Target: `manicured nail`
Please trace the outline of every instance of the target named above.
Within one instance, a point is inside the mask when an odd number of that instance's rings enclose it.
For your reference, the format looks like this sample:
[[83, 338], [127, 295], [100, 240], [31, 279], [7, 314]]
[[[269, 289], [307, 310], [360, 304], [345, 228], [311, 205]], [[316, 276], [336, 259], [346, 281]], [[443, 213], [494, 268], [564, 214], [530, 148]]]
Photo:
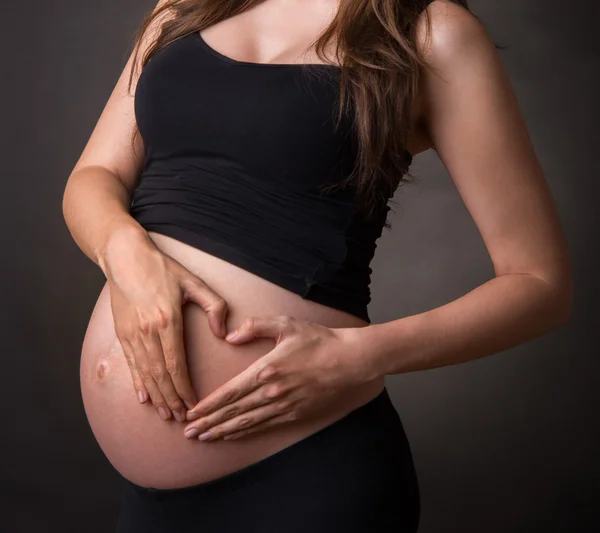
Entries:
[[173, 412], [175, 419], [179, 422], [181, 422], [186, 420], [186, 416], [183, 413], [176, 411]]
[[236, 329], [232, 331], [224, 338], [228, 341], [233, 340], [238, 334], [238, 330]]
[[138, 398], [140, 403], [144, 403], [144, 395], [141, 390], [137, 392]]
[[189, 429], [184, 432], [185, 436], [189, 438], [194, 437], [198, 434], [198, 430], [195, 428], [191, 428]]
[[161, 407], [158, 408], [159, 416], [164, 420], [168, 420], [169, 416], [165, 408]]
[[212, 436], [211, 432], [209, 430], [208, 432], [203, 433], [197, 438], [202, 441], [210, 439]]

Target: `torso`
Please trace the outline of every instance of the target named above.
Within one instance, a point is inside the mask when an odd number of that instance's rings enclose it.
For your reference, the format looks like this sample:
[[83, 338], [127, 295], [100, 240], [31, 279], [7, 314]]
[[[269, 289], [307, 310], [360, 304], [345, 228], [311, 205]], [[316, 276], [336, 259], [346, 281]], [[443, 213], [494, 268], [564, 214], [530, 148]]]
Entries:
[[[215, 441], [206, 443], [183, 437], [183, 423], [161, 420], [151, 404], [141, 405], [136, 399], [129, 369], [114, 331], [108, 286], [104, 285], [91, 317], [83, 344], [80, 372], [83, 401], [90, 425], [100, 445], [110, 462], [123, 476], [143, 486], [166, 488], [187, 486], [215, 479], [267, 456], [329, 424], [376, 396], [384, 387], [383, 377], [350, 391], [334, 404], [325, 406], [319, 415], [309, 420], [303, 419], [235, 441]], [[158, 247], [201, 278], [228, 302], [228, 329], [236, 328], [247, 316], [284, 314], [318, 322], [330, 327], [360, 327], [366, 324], [359, 318], [302, 298], [229, 263], [165, 236], [149, 232], [150, 236]], [[234, 346], [214, 336], [208, 326], [205, 313], [195, 304], [186, 304], [183, 310], [186, 354], [192, 383], [199, 400], [243, 370], [274, 347], [273, 339], [258, 339], [244, 345]]]
[[[140, 405], [136, 398], [129, 369], [115, 334], [108, 287], [104, 285], [89, 322], [82, 349], [80, 373], [83, 402], [91, 428], [108, 459], [123, 476], [140, 485], [158, 488], [174, 488], [203, 483], [235, 471], [268, 456], [331, 423], [373, 398], [384, 388], [383, 377], [349, 391], [333, 404], [327, 404], [317, 416], [292, 422], [234, 441], [203, 442], [183, 436], [184, 423], [161, 420], [152, 404]], [[212, 255], [159, 233], [148, 232], [157, 247], [201, 278], [228, 302], [228, 330], [235, 328], [248, 316], [286, 314], [332, 327], [363, 327], [368, 323], [355, 316], [302, 297]], [[303, 3], [295, 16], [274, 2], [265, 2], [248, 11], [204, 30], [202, 34], [209, 44], [223, 54], [242, 61], [293, 63], [325, 25], [314, 26], [315, 10], [321, 10], [321, 21], [333, 15], [334, 4], [315, 3], [315, 7], [309, 11]], [[192, 383], [199, 400], [238, 374], [258, 358], [270, 351], [275, 344], [272, 339], [258, 339], [244, 345], [234, 346], [214, 336], [207, 325], [206, 315], [197, 305], [187, 304], [183, 309], [186, 354]], [[417, 127], [410, 148], [413, 153], [428, 148], [429, 140]], [[302, 62], [317, 63], [321, 59], [309, 54], [302, 57]]]

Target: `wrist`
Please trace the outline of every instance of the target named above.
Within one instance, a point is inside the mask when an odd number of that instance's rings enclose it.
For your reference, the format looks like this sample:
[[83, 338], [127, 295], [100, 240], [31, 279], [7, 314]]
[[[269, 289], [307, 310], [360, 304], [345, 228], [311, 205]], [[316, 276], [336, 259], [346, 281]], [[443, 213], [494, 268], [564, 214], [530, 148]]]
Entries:
[[136, 223], [136, 225], [128, 224], [123, 224], [109, 231], [108, 235], [100, 247], [96, 250], [96, 262], [103, 272], [107, 279], [110, 275], [112, 262], [118, 258], [129, 255], [138, 246], [148, 247], [149, 246], [154, 246], [146, 231]]
[[387, 374], [385, 367], [382, 363], [385, 359], [384, 351], [386, 346], [382, 341], [382, 325], [377, 324], [362, 327], [342, 328], [340, 331], [343, 341], [347, 345], [346, 352], [348, 355], [348, 362], [356, 371], [358, 381], [365, 383], [374, 380]]
[[356, 328], [347, 328], [344, 334], [353, 363], [358, 366], [362, 381], [366, 382], [388, 375], [403, 373], [409, 370], [415, 357], [415, 334], [419, 329], [414, 316], [399, 319], [389, 322]]

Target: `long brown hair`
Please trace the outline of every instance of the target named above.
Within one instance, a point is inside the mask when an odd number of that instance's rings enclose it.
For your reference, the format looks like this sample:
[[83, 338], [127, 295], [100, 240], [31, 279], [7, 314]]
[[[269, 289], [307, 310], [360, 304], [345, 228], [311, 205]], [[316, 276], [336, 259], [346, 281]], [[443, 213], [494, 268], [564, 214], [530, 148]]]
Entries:
[[[425, 0], [345, 0], [340, 6], [333, 20], [323, 33], [312, 43], [318, 57], [324, 62], [329, 62], [325, 52], [333, 42], [335, 64], [340, 65], [338, 125], [343, 115], [351, 109], [357, 153], [354, 169], [342, 182], [326, 188], [330, 190], [351, 184], [355, 185], [359, 208], [369, 218], [377, 207], [391, 196], [403, 177], [412, 177], [408, 172], [407, 144], [413, 120], [412, 112], [414, 99], [418, 88], [420, 67], [427, 65], [416, 43], [417, 19], [429, 2]], [[179, 38], [245, 11], [265, 0], [168, 0], [146, 15], [134, 38], [134, 66], [137, 62], [140, 42], [149, 27], [159, 16], [168, 14], [160, 25], [160, 31], [143, 56], [141, 65], [142, 69], [157, 51]], [[467, 0], [451, 0], [467, 9]], [[425, 9], [427, 34], [430, 32], [430, 20]], [[128, 89], [130, 91], [135, 69], [131, 69]], [[140, 132], [135, 128], [134, 137]]]

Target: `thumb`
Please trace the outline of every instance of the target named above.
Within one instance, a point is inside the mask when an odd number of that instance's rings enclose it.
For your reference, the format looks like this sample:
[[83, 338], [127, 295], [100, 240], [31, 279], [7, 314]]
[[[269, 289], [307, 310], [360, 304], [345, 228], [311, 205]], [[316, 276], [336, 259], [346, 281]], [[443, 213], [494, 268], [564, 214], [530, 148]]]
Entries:
[[225, 338], [228, 342], [237, 344], [247, 342], [255, 338], [262, 337], [268, 337], [276, 339], [278, 344], [285, 334], [289, 333], [293, 328], [293, 318], [286, 316], [279, 316], [277, 317], [252, 317], [246, 318], [238, 328], [230, 332]]
[[183, 302], [190, 301], [197, 304], [204, 310], [208, 317], [209, 325], [214, 334], [219, 337], [223, 337], [227, 334], [226, 323], [225, 324], [228, 308], [227, 302], [207, 285], [203, 280], [193, 275], [183, 279], [181, 285], [183, 292]]

